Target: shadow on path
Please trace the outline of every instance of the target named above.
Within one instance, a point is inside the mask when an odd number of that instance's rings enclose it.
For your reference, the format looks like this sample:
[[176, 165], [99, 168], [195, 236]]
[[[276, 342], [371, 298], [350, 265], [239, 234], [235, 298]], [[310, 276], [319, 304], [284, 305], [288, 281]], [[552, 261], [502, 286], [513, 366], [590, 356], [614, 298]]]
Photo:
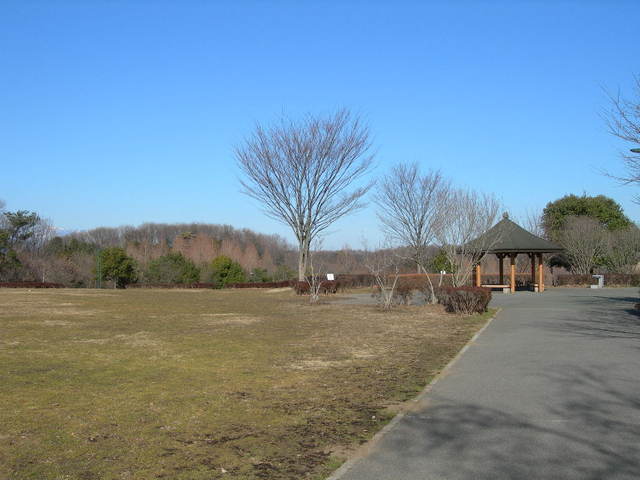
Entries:
[[427, 409], [421, 413], [408, 416], [402, 426], [389, 439], [395, 451], [403, 452], [397, 478], [415, 478], [411, 472], [417, 464], [425, 464], [425, 470], [433, 475], [422, 478], [514, 479], [545, 478], [597, 480], [619, 478], [640, 478], [640, 420], [636, 414], [640, 409], [640, 401], [610, 381], [611, 372], [600, 371], [596, 368], [582, 368], [571, 375], [552, 373], [548, 375], [550, 381], [563, 385], [566, 395], [564, 401], [549, 406], [547, 418], [526, 419], [497, 410], [468, 403], [447, 402], [446, 398], [438, 398], [439, 405]]

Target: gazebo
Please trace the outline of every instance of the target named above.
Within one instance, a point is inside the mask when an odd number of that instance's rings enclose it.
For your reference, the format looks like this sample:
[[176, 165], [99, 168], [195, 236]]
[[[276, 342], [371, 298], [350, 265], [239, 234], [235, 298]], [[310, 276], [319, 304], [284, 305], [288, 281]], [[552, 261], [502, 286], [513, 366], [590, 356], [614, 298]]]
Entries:
[[[561, 247], [529, 232], [510, 220], [508, 214], [504, 212], [502, 220], [495, 225], [481, 236], [468, 244], [473, 252], [480, 255], [480, 259], [486, 254], [496, 254], [499, 264], [499, 285], [483, 285], [481, 281], [481, 266], [479, 260], [474, 266], [475, 272], [475, 285], [493, 288], [501, 288], [505, 291], [515, 292], [516, 282], [515, 261], [518, 254], [527, 254], [531, 262], [531, 278], [534, 289], [540, 292], [544, 292], [544, 277], [542, 255], [546, 253], [558, 253], [562, 251]], [[510, 260], [510, 275], [509, 284], [504, 283], [504, 260], [507, 256]], [[477, 250], [473, 250], [473, 245], [477, 246]]]

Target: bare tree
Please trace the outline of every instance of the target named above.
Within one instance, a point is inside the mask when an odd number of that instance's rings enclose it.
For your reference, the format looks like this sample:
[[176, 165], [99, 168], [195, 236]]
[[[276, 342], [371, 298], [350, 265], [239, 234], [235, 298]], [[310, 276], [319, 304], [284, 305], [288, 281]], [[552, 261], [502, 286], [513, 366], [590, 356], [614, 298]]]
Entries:
[[395, 299], [395, 293], [400, 271], [399, 258], [391, 248], [386, 248], [380, 247], [374, 251], [369, 251], [364, 241], [364, 263], [365, 267], [373, 277], [375, 281], [377, 290], [376, 294], [380, 308], [387, 311], [393, 307]]
[[338, 219], [364, 206], [361, 200], [370, 187], [370, 183], [350, 188], [370, 170], [373, 161], [369, 130], [358, 117], [354, 117], [346, 109], [325, 117], [309, 115], [299, 121], [281, 119], [279, 123], [269, 127], [257, 125], [254, 131], [235, 151], [235, 158], [245, 178], [241, 181], [245, 194], [259, 201], [267, 215], [291, 227], [297, 240], [299, 249], [298, 274], [299, 281], [304, 281], [310, 246], [313, 240]]
[[[379, 184], [374, 200], [378, 206], [377, 214], [386, 235], [399, 245], [408, 247], [412, 261], [416, 264], [418, 272], [427, 273], [426, 263], [428, 258], [429, 247], [434, 244], [437, 232], [444, 217], [443, 210], [446, 206], [450, 188], [449, 184], [438, 171], [430, 171], [422, 176], [418, 164], [400, 164], [392, 168], [391, 172], [385, 176]], [[436, 300], [433, 285], [427, 274], [431, 295], [430, 301], [434, 304]]]
[[606, 228], [599, 222], [592, 218], [584, 216], [572, 216], [567, 219], [565, 226], [559, 234], [559, 243], [565, 249], [565, 253], [570, 262], [572, 271], [578, 274], [590, 274], [597, 262], [598, 258], [606, 254], [608, 235]]
[[[320, 294], [324, 280], [325, 271], [322, 265], [317, 268], [314, 262], [314, 256], [313, 251], [310, 250], [308, 257], [308, 268], [305, 275], [305, 279], [309, 287], [309, 302], [312, 304], [317, 304], [320, 299]], [[315, 249], [316, 251], [320, 249], [318, 245]]]
[[471, 277], [474, 265], [480, 262], [487, 250], [497, 243], [500, 239], [494, 235], [484, 235], [494, 224], [501, 205], [494, 195], [488, 194], [483, 194], [470, 190], [459, 189], [450, 192], [448, 196], [446, 206], [443, 210], [443, 219], [436, 235], [449, 261], [454, 268], [452, 275], [453, 286], [464, 286]]
[[[622, 153], [623, 160], [626, 168], [626, 175], [620, 176], [608, 175], [626, 184], [640, 184], [640, 147], [640, 113], [640, 76], [636, 76], [635, 81], [634, 90], [636, 98], [629, 98], [621, 97], [619, 93], [615, 96], [609, 95], [611, 103], [611, 110], [605, 113], [604, 118], [606, 122], [610, 133], [628, 143], [633, 147], [630, 153]], [[636, 195], [635, 199], [636, 203], [640, 203], [640, 195]]]
[[636, 269], [640, 260], [640, 229], [634, 225], [626, 229], [613, 231], [608, 234], [607, 250], [606, 255], [606, 265], [609, 271], [617, 273], [633, 273]]
[[526, 230], [535, 235], [539, 237], [544, 237], [545, 234], [544, 227], [542, 212], [538, 210], [527, 210], [525, 214], [521, 219], [520, 223]]

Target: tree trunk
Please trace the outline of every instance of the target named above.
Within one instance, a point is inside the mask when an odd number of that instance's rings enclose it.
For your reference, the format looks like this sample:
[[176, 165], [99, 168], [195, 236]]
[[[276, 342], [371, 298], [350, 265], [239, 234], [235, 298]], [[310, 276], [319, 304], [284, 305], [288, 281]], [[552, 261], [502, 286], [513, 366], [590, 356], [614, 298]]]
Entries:
[[308, 245], [305, 245], [305, 242], [301, 242], [299, 246], [299, 250], [298, 273], [298, 281], [306, 281], [306, 273], [308, 257], [308, 249], [309, 249]]

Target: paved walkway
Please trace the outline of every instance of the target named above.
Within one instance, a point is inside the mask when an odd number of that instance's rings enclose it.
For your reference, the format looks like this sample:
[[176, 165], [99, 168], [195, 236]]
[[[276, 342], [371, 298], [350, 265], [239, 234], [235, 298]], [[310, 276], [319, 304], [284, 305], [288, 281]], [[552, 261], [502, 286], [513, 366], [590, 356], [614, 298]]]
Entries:
[[447, 374], [435, 384], [433, 390], [421, 399], [417, 409], [403, 418], [374, 446], [369, 454], [339, 476], [340, 480], [577, 479], [640, 479], [640, 317], [631, 311], [638, 297], [638, 289], [552, 289], [541, 295], [525, 292], [509, 295], [495, 294], [493, 304], [504, 308]]

